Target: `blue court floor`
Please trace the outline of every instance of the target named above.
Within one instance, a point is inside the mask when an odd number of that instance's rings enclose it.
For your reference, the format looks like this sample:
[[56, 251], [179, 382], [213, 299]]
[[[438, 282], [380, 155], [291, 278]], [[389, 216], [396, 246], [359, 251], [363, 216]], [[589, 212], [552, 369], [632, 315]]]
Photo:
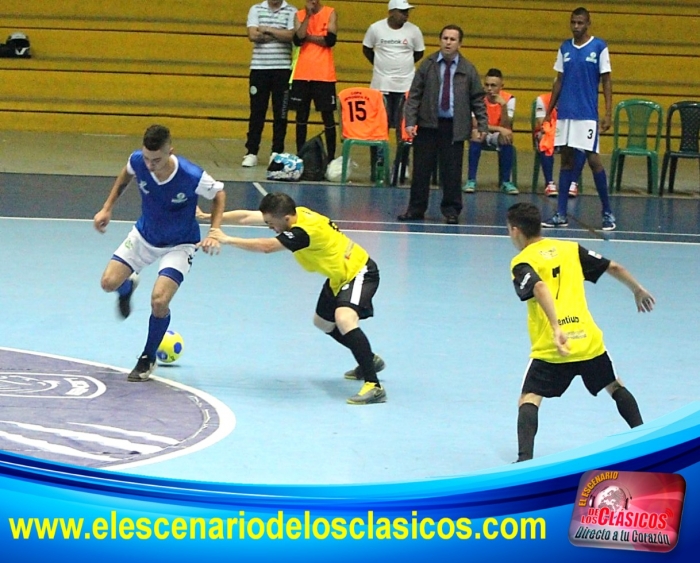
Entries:
[[[350, 353], [313, 327], [311, 320], [323, 277], [302, 271], [289, 253], [253, 254], [227, 247], [216, 257], [198, 254], [191, 272], [173, 302], [171, 328], [183, 334], [186, 350], [176, 365], [156, 369], [158, 377], [204, 392], [233, 414], [230, 431], [207, 447], [123, 469], [138, 474], [187, 479], [244, 483], [317, 484], [392, 482], [463, 475], [504, 466], [515, 460], [517, 400], [529, 350], [525, 306], [517, 299], [510, 280], [509, 263], [515, 251], [504, 229], [506, 209], [516, 201], [534, 201], [546, 209], [551, 203], [529, 192], [516, 197], [485, 191], [466, 197], [460, 226], [443, 225], [439, 211], [439, 192], [434, 192], [427, 222], [409, 225], [396, 222], [409, 197], [406, 189], [231, 182], [227, 184], [228, 208], [256, 208], [263, 191], [287, 191], [300, 203], [330, 216], [355, 240], [364, 246], [379, 265], [382, 280], [375, 301], [376, 317], [362, 323], [376, 351], [388, 364], [380, 375], [389, 396], [386, 404], [357, 407], [344, 402], [360, 385], [343, 379], [343, 372], [355, 365]], [[131, 369], [144, 344], [155, 266], [144, 271], [131, 318], [122, 322], [115, 317], [115, 296], [103, 293], [98, 282], [104, 267], [138, 216], [138, 194], [133, 188], [125, 194], [105, 235], [93, 230], [92, 217], [105, 199], [113, 178], [0, 174], [0, 265], [0, 346]], [[645, 422], [653, 424], [700, 397], [698, 330], [700, 315], [699, 255], [700, 251], [700, 199], [613, 196], [619, 228], [604, 241], [600, 232], [600, 207], [597, 196], [585, 194], [571, 203], [572, 226], [545, 234], [571, 238], [626, 266], [657, 298], [657, 309], [651, 314], [638, 314], [629, 291], [609, 276], [588, 287], [588, 304], [602, 330], [619, 375], [637, 398]], [[630, 431], [605, 392], [593, 399], [577, 380], [563, 397], [543, 402], [534, 455], [579, 455], [605, 437]], [[263, 227], [226, 227], [244, 237], [274, 236]], [[145, 403], [138, 408], [157, 412], [158, 405]], [[109, 424], [109, 412], [100, 423]]]

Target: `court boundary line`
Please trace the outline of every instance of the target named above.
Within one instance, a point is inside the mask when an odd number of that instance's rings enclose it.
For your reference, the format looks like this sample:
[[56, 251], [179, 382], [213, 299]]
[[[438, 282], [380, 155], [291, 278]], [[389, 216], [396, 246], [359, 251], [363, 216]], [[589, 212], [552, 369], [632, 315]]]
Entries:
[[[588, 230], [580, 229], [561, 228], [563, 229], [548, 229], [542, 233], [553, 233], [551, 234], [543, 234], [543, 238], [552, 238], [574, 240], [627, 243], [664, 244], [695, 245], [700, 244], [700, 234], [686, 233], [651, 233], [644, 231], [611, 231], [611, 237], [604, 239], [600, 237], [590, 238], [584, 238], [576, 235], [588, 233]], [[420, 231], [386, 230], [348, 229], [348, 231], [362, 233], [414, 235], [471, 237], [489, 237], [508, 238], [507, 233], [501, 234], [487, 234], [460, 232], [432, 232]], [[33, 221], [82, 222], [92, 223], [93, 219], [0, 216], [0, 220]], [[617, 239], [614, 234], [662, 237], [686, 237], [696, 239], [698, 241], [640, 240]], [[406, 227], [406, 223], [387, 221], [377, 221], [333, 220], [338, 224], [402, 225]], [[457, 225], [463, 229], [506, 229], [506, 226], [466, 225]], [[222, 228], [250, 228], [269, 229], [260, 225], [222, 225]], [[111, 220], [110, 223], [135, 225], [135, 220]], [[426, 223], [424, 227], [449, 228], [440, 223]], [[566, 233], [554, 233], [558, 230]], [[419, 224], [411, 223], [415, 226], [422, 226]], [[202, 226], [207, 225], [200, 222]]]

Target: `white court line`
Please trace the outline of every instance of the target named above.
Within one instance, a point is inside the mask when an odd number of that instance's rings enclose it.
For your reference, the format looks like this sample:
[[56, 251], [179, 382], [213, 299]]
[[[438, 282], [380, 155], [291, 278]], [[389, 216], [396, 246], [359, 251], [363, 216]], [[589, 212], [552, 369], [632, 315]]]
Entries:
[[257, 189], [260, 194], [264, 196], [268, 193], [264, 188], [259, 182], [253, 182], [253, 186]]
[[[491, 234], [435, 232], [381, 230], [347, 229], [351, 232], [419, 236], [478, 237], [507, 238], [508, 234]], [[663, 244], [696, 245], [700, 243], [700, 234], [690, 233], [652, 233], [657, 237], [689, 237], [697, 239], [699, 242], [651, 240], [621, 240], [614, 237], [608, 240], [598, 239], [605, 242], [648, 244]], [[0, 220], [33, 221], [86, 222], [92, 223], [93, 219], [20, 217], [0, 216]], [[407, 225], [402, 222], [386, 221], [333, 220], [338, 224], [397, 225]], [[650, 236], [650, 232], [642, 231], [632, 231], [612, 230], [610, 235], [619, 234]], [[471, 225], [463, 224], [458, 227], [474, 229], [505, 229], [505, 226]], [[568, 240], [577, 240], [590, 241], [596, 239], [571, 236], [549, 236], [546, 238], [564, 238]], [[258, 225], [222, 225], [222, 228], [269, 228]], [[135, 224], [134, 220], [111, 220], [110, 223], [125, 224]], [[567, 228], [566, 232], [573, 234], [589, 232], [584, 229], [575, 229]], [[259, 183], [254, 182], [255, 187], [260, 190], [263, 195], [268, 194]], [[426, 227], [443, 227], [442, 223], [425, 223]]]

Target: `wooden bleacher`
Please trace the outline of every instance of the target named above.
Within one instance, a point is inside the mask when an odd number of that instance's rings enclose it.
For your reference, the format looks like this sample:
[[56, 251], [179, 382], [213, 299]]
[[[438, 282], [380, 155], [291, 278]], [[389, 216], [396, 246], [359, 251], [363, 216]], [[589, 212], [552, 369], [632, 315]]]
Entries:
[[[252, 47], [247, 38], [246, 15], [253, 0], [229, 0], [173, 1], [165, 8], [128, 0], [120, 2], [36, 0], [25, 4], [8, 3], [0, 8], [0, 41], [14, 31], [24, 31], [31, 39], [33, 59], [0, 59], [0, 129], [123, 134], [139, 134], [151, 121], [167, 121], [181, 136], [243, 138], [248, 125], [248, 66]], [[568, 16], [575, 5], [553, 0], [493, 0], [489, 1], [417, 0], [411, 18], [424, 32], [428, 54], [438, 49], [437, 34], [445, 23], [458, 23], [465, 31], [462, 53], [483, 73], [492, 66], [503, 70], [507, 89], [518, 98], [515, 131], [529, 131], [529, 107], [533, 98], [550, 88], [554, 73], [552, 67], [560, 41], [569, 37]], [[700, 33], [700, 1], [676, 3], [670, 0], [607, 1], [583, 4], [592, 12], [592, 33], [608, 41], [612, 55], [614, 101], [635, 97], [652, 98], [666, 108], [676, 100], [700, 98], [700, 61], [696, 44]], [[334, 49], [340, 88], [369, 83], [372, 68], [362, 55], [361, 41], [369, 24], [386, 16], [386, 0], [326, 0], [338, 11], [340, 40]], [[530, 148], [529, 135], [517, 135], [518, 147]], [[610, 149], [608, 136], [602, 142], [603, 152]]]

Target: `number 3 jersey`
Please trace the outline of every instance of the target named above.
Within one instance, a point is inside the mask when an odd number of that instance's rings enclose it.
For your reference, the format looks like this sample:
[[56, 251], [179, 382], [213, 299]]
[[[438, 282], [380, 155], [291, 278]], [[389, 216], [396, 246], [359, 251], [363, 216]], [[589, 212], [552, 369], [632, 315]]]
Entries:
[[136, 224], [137, 229], [147, 242], [156, 247], [168, 247], [180, 244], [196, 244], [201, 240], [200, 229], [195, 217], [197, 201], [199, 195], [211, 200], [224, 188], [223, 183], [216, 181], [198, 166], [181, 157], [171, 156], [175, 163], [175, 169], [169, 178], [161, 182], [149, 171], [144, 161], [142, 151], [138, 150], [130, 155], [127, 165], [127, 171], [134, 176], [142, 198], [142, 212]]
[[602, 39], [591, 37], [583, 46], [576, 46], [572, 40], [567, 40], [560, 46], [554, 68], [557, 72], [562, 73], [562, 82], [560, 95], [557, 104], [559, 119], [589, 120], [598, 121], [598, 96], [599, 84], [601, 75], [611, 72], [610, 56], [607, 45]]
[[355, 243], [338, 229], [336, 225], [328, 218], [307, 208], [297, 206], [297, 221], [290, 230], [280, 233], [277, 238], [283, 246], [292, 251], [295, 258], [305, 270], [320, 273], [328, 277], [331, 289], [336, 296], [342, 286], [354, 279], [365, 265], [369, 258], [368, 253], [359, 245]]
[[[596, 282], [607, 269], [610, 261], [598, 254], [585, 248], [574, 242], [543, 238], [522, 250], [511, 262], [511, 271], [515, 290], [521, 301], [527, 301], [528, 313], [528, 326], [532, 347], [530, 357], [553, 363], [575, 362], [596, 357], [605, 352], [602, 332], [595, 323], [587, 307], [584, 285], [584, 281]], [[553, 341], [553, 333], [548, 319], [534, 296], [534, 286], [539, 281], [545, 282], [555, 302], [558, 324], [568, 338], [569, 356], [560, 356]]]

